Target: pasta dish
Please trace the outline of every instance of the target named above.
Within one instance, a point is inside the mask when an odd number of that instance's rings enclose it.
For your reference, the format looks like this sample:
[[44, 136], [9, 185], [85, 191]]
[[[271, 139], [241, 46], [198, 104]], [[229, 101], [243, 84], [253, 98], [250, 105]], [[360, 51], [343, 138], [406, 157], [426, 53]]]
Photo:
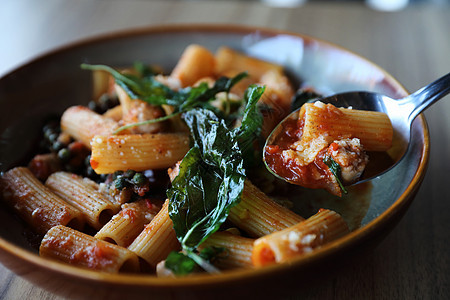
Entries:
[[[392, 128], [386, 116], [348, 109], [339, 109], [319, 102], [299, 104], [299, 99], [316, 97], [309, 89], [295, 90], [281, 66], [251, 57], [226, 47], [221, 47], [214, 53], [199, 45], [190, 45], [184, 51], [173, 70], [167, 75], [157, 66], [149, 66], [138, 62], [127, 68], [114, 68], [103, 65], [82, 65], [93, 77], [93, 99], [88, 106], [77, 105], [67, 108], [59, 119], [49, 121], [43, 129], [42, 145], [28, 165], [15, 167], [2, 174], [0, 181], [1, 200], [32, 229], [40, 238], [39, 254], [43, 257], [103, 272], [135, 272], [175, 277], [204, 272], [215, 273], [238, 268], [257, 268], [305, 255], [350, 232], [349, 226], [338, 213], [329, 209], [321, 209], [311, 216], [302, 216], [291, 210], [288, 201], [280, 201], [280, 195], [290, 195], [289, 184], [275, 178], [266, 168], [262, 161], [263, 150], [270, 154], [269, 166], [276, 172], [309, 188], [323, 188], [336, 195], [340, 195], [344, 185], [360, 176], [369, 160], [365, 151], [386, 151], [392, 141]], [[295, 105], [302, 107], [299, 119], [289, 125], [282, 140], [263, 149], [265, 139], [279, 122], [290, 113]]]

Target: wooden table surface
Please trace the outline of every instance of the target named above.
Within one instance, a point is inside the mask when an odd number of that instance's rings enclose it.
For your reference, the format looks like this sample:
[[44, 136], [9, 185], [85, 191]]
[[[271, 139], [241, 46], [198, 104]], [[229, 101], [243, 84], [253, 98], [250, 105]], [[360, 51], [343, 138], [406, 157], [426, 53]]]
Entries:
[[[37, 55], [69, 42], [111, 31], [158, 24], [189, 23], [231, 23], [284, 29], [314, 36], [338, 44], [372, 60], [392, 74], [410, 91], [415, 90], [450, 71], [450, 6], [412, 6], [398, 12], [378, 12], [356, 2], [344, 3], [313, 2], [297, 8], [278, 8], [265, 6], [257, 2], [231, 1], [176, 1], [110, 0], [48, 0], [44, 1], [26, 0], [1, 0], [0, 5], [0, 76]], [[416, 198], [406, 214], [395, 229], [377, 248], [355, 264], [347, 266], [334, 278], [322, 286], [300, 291], [290, 299], [304, 298], [309, 299], [450, 299], [450, 197], [446, 186], [450, 184], [450, 101], [449, 95], [425, 113], [431, 131], [431, 157], [426, 177]], [[25, 281], [0, 265], [0, 299], [59, 299], [61, 298]]]

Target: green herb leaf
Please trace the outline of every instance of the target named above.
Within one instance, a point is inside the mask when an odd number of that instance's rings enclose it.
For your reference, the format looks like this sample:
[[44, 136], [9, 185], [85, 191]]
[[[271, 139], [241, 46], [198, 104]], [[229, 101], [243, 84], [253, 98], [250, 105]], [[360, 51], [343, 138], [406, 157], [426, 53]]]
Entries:
[[171, 89], [155, 79], [151, 70], [147, 69], [141, 64], [134, 64], [141, 76], [140, 77], [129, 74], [123, 74], [108, 66], [104, 65], [96, 65], [82, 64], [80, 68], [91, 70], [101, 70], [109, 72], [114, 78], [116, 83], [123, 88], [132, 99], [139, 99], [153, 105], [161, 105], [165, 104], [175, 106], [175, 112], [185, 111], [197, 107], [201, 107], [203, 103], [211, 101], [218, 92], [227, 92], [239, 81], [248, 75], [244, 72], [239, 74], [232, 78], [223, 77], [218, 79], [212, 88], [209, 88], [207, 84], [203, 83], [196, 87], [189, 87], [182, 89], [178, 92]]
[[152, 68], [147, 65], [146, 65], [139, 61], [135, 61], [133, 65], [134, 69], [138, 72], [140, 78], [154, 76], [156, 73]]
[[176, 98], [176, 92], [163, 84], [155, 80], [153, 76], [140, 78], [130, 74], [123, 74], [116, 70], [106, 65], [96, 65], [82, 64], [80, 68], [91, 70], [100, 70], [108, 72], [114, 77], [116, 84], [123, 88], [125, 92], [129, 95], [131, 99], [140, 99], [152, 105], [158, 106], [163, 104], [174, 105], [179, 103], [171, 101], [173, 97]]
[[346, 194], [347, 194], [347, 190], [345, 188], [342, 183], [341, 167], [331, 156], [327, 155], [325, 155], [323, 161], [329, 168], [332, 173], [336, 179], [336, 180], [340, 187], [342, 191]]
[[189, 257], [182, 253], [173, 251], [167, 257], [165, 261], [165, 267], [169, 269], [176, 275], [180, 276], [187, 275], [193, 272], [197, 267], [197, 263]]
[[220, 272], [217, 268], [212, 265], [212, 262], [219, 257], [222, 253], [226, 252], [226, 249], [222, 247], [217, 247], [211, 246], [205, 248], [201, 250], [199, 254], [192, 252], [188, 252], [185, 254], [181, 252], [171, 252], [168, 256], [165, 261], [165, 267], [171, 270], [174, 274], [178, 276], [182, 276], [190, 274], [198, 270], [200, 267], [210, 273], [216, 273]]
[[261, 136], [261, 130], [263, 122], [263, 118], [257, 106], [258, 102], [265, 90], [265, 87], [254, 85], [250, 85], [246, 91], [244, 98], [246, 105], [241, 122], [241, 126], [235, 129], [234, 130], [237, 137], [240, 149], [243, 154], [245, 167], [254, 167], [262, 162], [260, 147], [255, 147], [255, 141], [259, 140]]
[[232, 78], [222, 77], [217, 80], [211, 89], [206, 83], [202, 83], [198, 86], [185, 88], [178, 91], [175, 91], [166, 86], [155, 79], [151, 70], [145, 67], [143, 64], [135, 63], [135, 68], [141, 76], [136, 76], [129, 74], [123, 74], [108, 66], [104, 65], [96, 65], [82, 64], [81, 69], [108, 71], [114, 78], [116, 83], [129, 95], [131, 99], [139, 99], [155, 106], [166, 105], [170, 105], [174, 107], [174, 113], [168, 116], [156, 119], [128, 125], [119, 128], [113, 133], [117, 133], [128, 128], [141, 125], [163, 121], [180, 113], [199, 107], [214, 111], [218, 116], [223, 114], [208, 102], [214, 99], [216, 94], [222, 92], [229, 92], [234, 85], [248, 75], [245, 71]]
[[226, 219], [230, 208], [238, 203], [244, 186], [245, 174], [243, 167], [243, 161], [235, 134], [228, 129], [224, 121], [216, 117], [213, 112], [203, 109], [192, 109], [184, 114], [184, 119], [190, 129], [194, 145], [182, 160], [179, 173], [172, 183], [172, 187], [168, 190], [169, 204], [169, 214], [173, 222], [176, 233], [184, 249], [193, 250], [209, 236], [216, 231]]

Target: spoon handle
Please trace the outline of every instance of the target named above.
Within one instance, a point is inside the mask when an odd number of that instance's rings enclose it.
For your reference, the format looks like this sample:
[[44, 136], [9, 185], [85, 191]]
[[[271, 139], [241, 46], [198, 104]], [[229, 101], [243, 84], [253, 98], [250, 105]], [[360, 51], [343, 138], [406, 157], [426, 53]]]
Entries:
[[407, 120], [411, 123], [417, 115], [426, 109], [434, 103], [443, 97], [450, 93], [450, 73], [447, 74], [431, 83], [412, 94], [402, 99], [400, 104], [411, 111]]

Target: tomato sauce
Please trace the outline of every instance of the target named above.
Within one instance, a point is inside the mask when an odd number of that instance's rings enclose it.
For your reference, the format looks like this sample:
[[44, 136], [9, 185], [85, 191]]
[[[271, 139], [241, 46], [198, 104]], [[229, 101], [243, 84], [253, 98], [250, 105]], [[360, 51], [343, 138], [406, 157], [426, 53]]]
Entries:
[[282, 155], [283, 151], [290, 149], [290, 146], [301, 138], [303, 131], [303, 120], [287, 120], [283, 125], [282, 133], [279, 136], [274, 142], [275, 145], [269, 145], [264, 149], [265, 153], [265, 159], [267, 164], [273, 172], [284, 178], [288, 181], [309, 188], [325, 188], [329, 187], [331, 173], [328, 167], [323, 161], [324, 156], [327, 150], [326, 148], [320, 151], [313, 162], [305, 166], [301, 166], [293, 159], [285, 160]]

